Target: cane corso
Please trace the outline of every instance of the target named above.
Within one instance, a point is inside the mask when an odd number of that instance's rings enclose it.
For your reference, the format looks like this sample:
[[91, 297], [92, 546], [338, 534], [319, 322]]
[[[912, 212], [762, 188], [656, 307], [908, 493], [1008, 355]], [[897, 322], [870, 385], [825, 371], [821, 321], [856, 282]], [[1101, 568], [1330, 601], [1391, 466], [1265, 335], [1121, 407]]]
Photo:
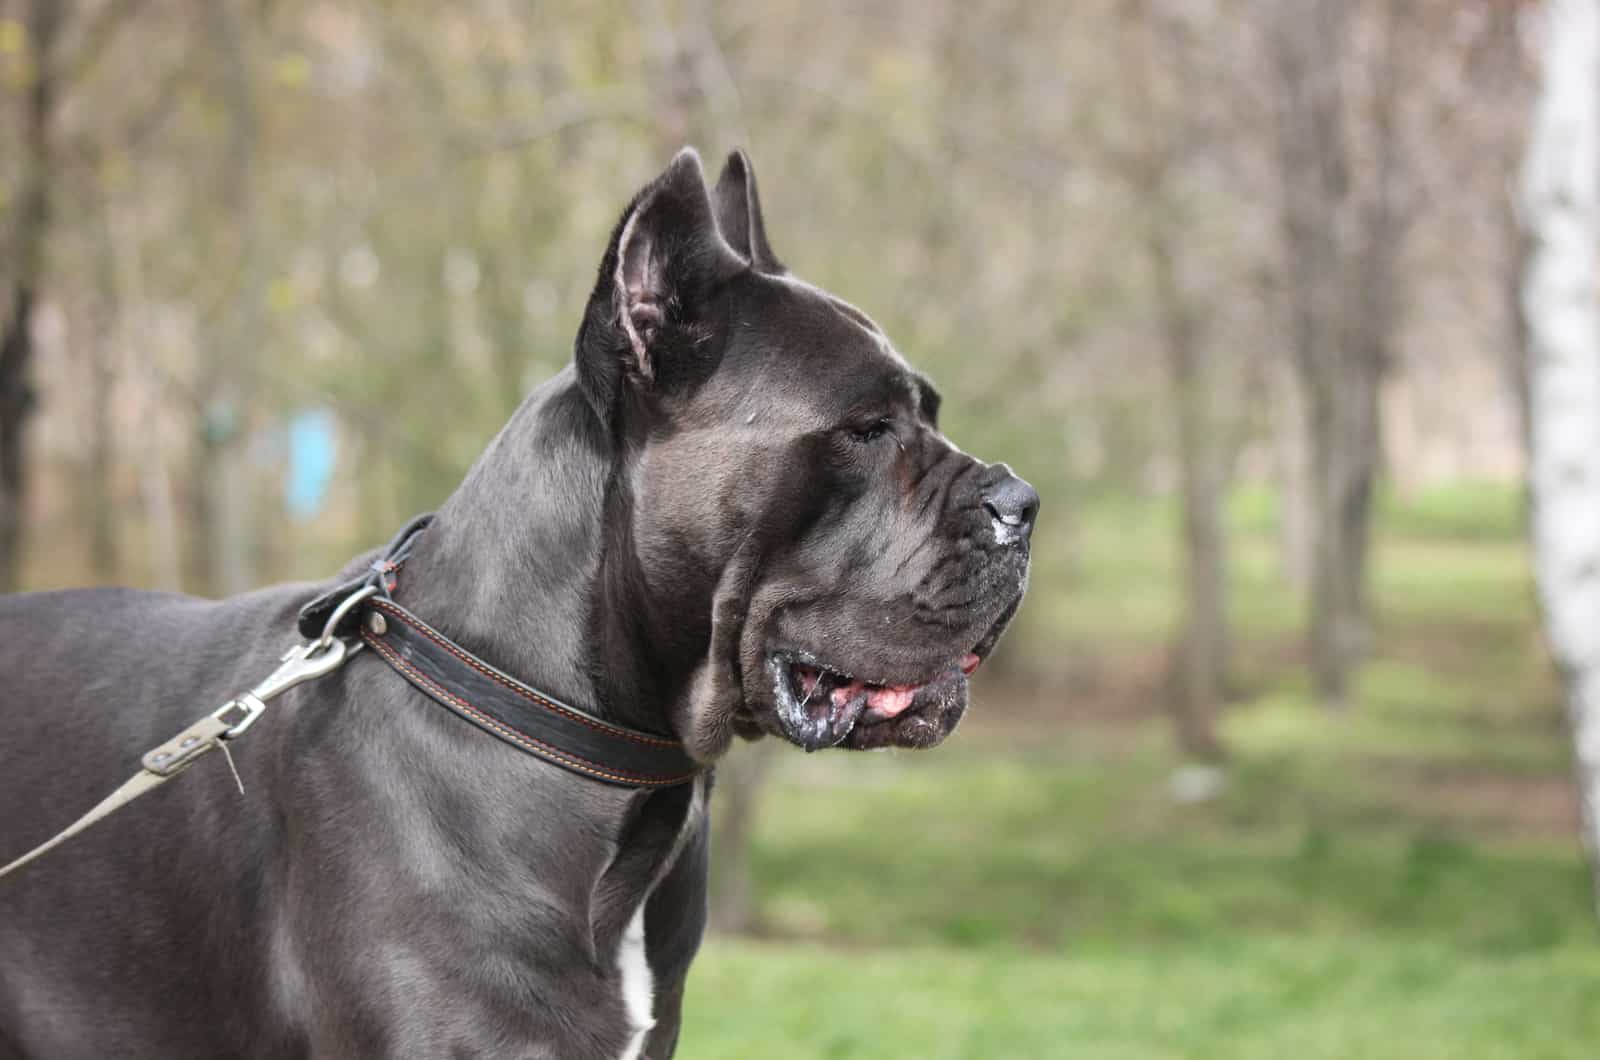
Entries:
[[[71, 1060], [114, 1058], [666, 1058], [676, 1050], [685, 977], [706, 923], [708, 768], [740, 737], [776, 736], [806, 749], [930, 748], [952, 732], [967, 705], [968, 679], [1013, 617], [1024, 591], [1037, 494], [1006, 467], [967, 456], [939, 432], [939, 394], [860, 309], [795, 277], [773, 255], [748, 159], [733, 153], [713, 190], [688, 149], [628, 205], [610, 239], [566, 369], [532, 393], [420, 535], [395, 582], [393, 599], [469, 658], [578, 708], [572, 718], [672, 739], [701, 770], [684, 782], [650, 788], [595, 781], [464, 723], [372, 650], [278, 698], [231, 751], [245, 794], [241, 798], [221, 754], [0, 882], [0, 1056]], [[262, 679], [295, 638], [297, 610], [336, 582], [279, 586], [219, 601], [114, 589], [19, 595], [0, 600], [0, 862], [45, 839], [123, 780], [145, 751]]]

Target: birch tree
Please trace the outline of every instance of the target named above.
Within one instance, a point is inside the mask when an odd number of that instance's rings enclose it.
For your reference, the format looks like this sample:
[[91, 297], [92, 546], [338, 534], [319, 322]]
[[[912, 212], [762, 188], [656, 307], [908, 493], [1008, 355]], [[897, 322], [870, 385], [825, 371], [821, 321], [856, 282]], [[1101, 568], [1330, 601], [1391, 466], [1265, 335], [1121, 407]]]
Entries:
[[1549, 0], [1541, 40], [1543, 86], [1535, 108], [1523, 181], [1523, 208], [1530, 239], [1523, 293], [1529, 344], [1532, 526], [1535, 569], [1548, 640], [1562, 675], [1574, 746], [1584, 835], [1598, 896], [1600, 892], [1600, 288], [1600, 18], [1596, 0]]

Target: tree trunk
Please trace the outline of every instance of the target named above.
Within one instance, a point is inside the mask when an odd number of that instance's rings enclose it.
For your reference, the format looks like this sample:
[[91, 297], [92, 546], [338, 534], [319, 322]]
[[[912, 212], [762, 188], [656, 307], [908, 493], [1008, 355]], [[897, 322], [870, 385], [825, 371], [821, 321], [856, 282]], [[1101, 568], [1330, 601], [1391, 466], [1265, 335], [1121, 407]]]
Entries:
[[1131, 161], [1131, 181], [1143, 207], [1143, 248], [1164, 349], [1168, 398], [1176, 429], [1174, 444], [1179, 471], [1181, 532], [1179, 541], [1184, 573], [1183, 609], [1175, 641], [1170, 701], [1179, 747], [1187, 757], [1214, 761], [1224, 756], [1215, 726], [1223, 696], [1227, 651], [1225, 552], [1221, 515], [1222, 465], [1214, 403], [1214, 384], [1206, 364], [1203, 318], [1185, 282], [1182, 237], [1184, 226], [1182, 169], [1192, 137], [1184, 107], [1194, 79], [1189, 75], [1188, 46], [1157, 7], [1142, 2], [1132, 8], [1130, 68], [1138, 120], [1145, 132], [1142, 150]]
[[1524, 213], [1531, 237], [1524, 288], [1529, 349], [1531, 432], [1532, 531], [1536, 577], [1549, 642], [1562, 675], [1574, 747], [1584, 840], [1590, 856], [1596, 899], [1600, 903], [1600, 286], [1600, 14], [1593, 0], [1549, 0], [1541, 45], [1544, 82], [1534, 115], [1523, 184]]
[[[175, 593], [182, 587], [177, 525], [171, 480], [164, 461], [158, 452], [139, 462], [140, 489], [146, 518], [149, 527], [148, 542], [149, 583], [151, 587]], [[152, 387], [156, 384], [147, 382], [146, 386]]]
[[200, 397], [199, 426], [192, 483], [195, 521], [191, 565], [200, 591], [231, 596], [256, 584], [247, 418], [251, 405], [248, 374], [241, 374], [236, 363], [248, 359], [261, 331], [254, 309], [258, 295], [256, 259], [258, 228], [254, 174], [259, 121], [244, 27], [232, 3], [218, 2], [209, 6], [211, 39], [223, 61], [224, 93], [228, 116], [228, 141], [222, 169], [222, 199], [237, 230], [238, 283], [228, 295], [215, 330], [218, 341], [209, 353], [197, 390]]
[[1274, 372], [1275, 405], [1272, 424], [1278, 485], [1278, 551], [1281, 577], [1297, 592], [1304, 593], [1310, 590], [1312, 567], [1312, 523], [1308, 442], [1309, 438], [1302, 389], [1291, 364], [1280, 361]]
[[1373, 489], [1377, 462], [1378, 377], [1373, 367], [1353, 363], [1344, 374], [1313, 373], [1313, 412], [1310, 429], [1314, 542], [1309, 624], [1312, 673], [1318, 697], [1331, 708], [1348, 706], [1352, 672], [1367, 649], [1368, 625], [1365, 589]]
[[725, 934], [747, 934], [759, 926], [759, 915], [749, 865], [752, 834], [760, 796], [775, 748], [764, 742], [738, 748], [716, 768], [716, 803], [713, 810], [714, 830], [710, 888], [712, 929]]
[[114, 372], [110, 363], [111, 351], [106, 348], [105, 335], [98, 332], [90, 338], [93, 348], [88, 351], [90, 362], [90, 434], [87, 477], [90, 540], [89, 545], [90, 566], [98, 583], [107, 584], [117, 581], [120, 573], [120, 551], [117, 531], [112, 480], [114, 437], [111, 419], [111, 395], [114, 384]]
[[1528, 272], [1531, 249], [1529, 236], [1518, 210], [1515, 193], [1508, 192], [1500, 198], [1499, 220], [1504, 248], [1503, 289], [1506, 308], [1508, 336], [1505, 367], [1511, 390], [1515, 397], [1519, 441], [1525, 466], [1531, 459], [1531, 430], [1532, 418], [1528, 351], [1531, 343], [1526, 304], [1523, 297], [1522, 282]]
[[5, 330], [0, 336], [0, 592], [11, 592], [19, 589], [22, 539], [27, 488], [26, 461], [24, 450], [26, 421], [32, 410], [33, 398], [29, 377], [33, 350], [30, 323], [34, 301], [34, 287], [19, 281], [15, 286]]
[[[1216, 726], [1225, 690], [1228, 647], [1226, 606], [1225, 553], [1221, 520], [1221, 490], [1214, 457], [1213, 425], [1205, 413], [1194, 408], [1200, 398], [1191, 392], [1177, 395], [1183, 452], [1181, 456], [1183, 544], [1185, 583], [1185, 616], [1180, 642], [1179, 735], [1184, 752], [1191, 757], [1214, 760], [1224, 756]], [[1200, 387], [1197, 381], [1186, 382], [1175, 368], [1174, 389]]]
[[19, 588], [21, 552], [28, 481], [25, 447], [27, 421], [35, 408], [31, 380], [34, 346], [31, 325], [43, 276], [45, 241], [51, 218], [50, 184], [53, 166], [51, 135], [56, 90], [54, 45], [61, 19], [59, 0], [32, 0], [26, 25], [34, 75], [24, 105], [21, 170], [14, 225], [11, 289], [2, 308], [7, 314], [0, 326], [0, 592]]
[[[1186, 755], [1211, 761], [1223, 756], [1216, 729], [1225, 678], [1227, 646], [1225, 555], [1221, 516], [1221, 487], [1209, 379], [1205, 373], [1194, 311], [1182, 289], [1170, 232], [1160, 219], [1151, 224], [1147, 248], [1166, 350], [1170, 398], [1176, 419], [1181, 508], [1181, 545], [1184, 573], [1184, 610], [1177, 646], [1174, 712], [1180, 746]], [[1166, 213], [1160, 204], [1154, 205], [1158, 214]]]
[[[116, 516], [116, 502], [112, 480], [114, 465], [114, 439], [111, 421], [111, 396], [115, 381], [113, 362], [115, 345], [111, 338], [111, 302], [107, 284], [102, 283], [95, 300], [77, 304], [75, 316], [81, 324], [68, 343], [82, 360], [87, 440], [83, 471], [78, 483], [80, 515], [88, 530], [87, 555], [89, 568], [98, 584], [109, 584], [118, 580], [120, 555]], [[102, 274], [109, 271], [109, 264], [100, 265]]]
[[[1372, 500], [1379, 458], [1379, 396], [1395, 321], [1398, 228], [1394, 198], [1398, 172], [1394, 122], [1399, 51], [1391, 41], [1396, 25], [1386, 26], [1384, 52], [1368, 72], [1374, 81], [1372, 122], [1378, 155], [1375, 175], [1359, 188], [1352, 179], [1347, 129], [1350, 119], [1344, 89], [1344, 47], [1354, 6], [1349, 0], [1301, 0], [1297, 3], [1263, 2], [1262, 9], [1278, 80], [1277, 144], [1282, 203], [1280, 219], [1295, 375], [1303, 402], [1311, 539], [1308, 651], [1315, 689], [1325, 705], [1346, 705], [1352, 671], [1365, 650], [1367, 638], [1366, 576]], [[1386, 16], [1394, 24], [1399, 9], [1392, 0]]]
[[1308, 445], [1311, 453], [1313, 520], [1312, 578], [1308, 620], [1310, 662], [1315, 690], [1325, 705], [1341, 707], [1348, 703], [1348, 681], [1354, 643], [1359, 634], [1350, 611], [1348, 570], [1354, 559], [1348, 551], [1351, 542], [1343, 524], [1346, 505], [1344, 466], [1348, 463], [1341, 451], [1342, 437], [1333, 424], [1337, 410], [1331, 407], [1335, 400], [1320, 380], [1312, 380], [1314, 414], [1309, 418]]

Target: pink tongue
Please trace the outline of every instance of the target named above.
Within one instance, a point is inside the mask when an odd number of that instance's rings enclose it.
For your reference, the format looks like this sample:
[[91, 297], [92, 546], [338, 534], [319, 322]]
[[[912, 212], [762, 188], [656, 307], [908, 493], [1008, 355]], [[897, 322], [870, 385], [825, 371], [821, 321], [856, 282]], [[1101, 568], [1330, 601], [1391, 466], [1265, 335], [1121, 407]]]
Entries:
[[[874, 687], [867, 691], [866, 706], [882, 716], [893, 717], [907, 709], [912, 703], [921, 685]], [[863, 681], [854, 680], [849, 683], [833, 690], [831, 696], [833, 703], [842, 707], [867, 687]]]
[[969, 675], [975, 671], [979, 666], [981, 662], [981, 657], [974, 653], [969, 652], [964, 655], [960, 663], [960, 668], [964, 674]]
[[911, 705], [916, 693], [923, 686], [916, 685], [912, 686], [899, 686], [876, 689], [869, 693], [867, 701], [870, 708], [883, 715], [893, 717], [904, 711]]
[[832, 702], [838, 706], [843, 706], [855, 697], [865, 687], [865, 683], [859, 680], [853, 680], [832, 690], [831, 695]]

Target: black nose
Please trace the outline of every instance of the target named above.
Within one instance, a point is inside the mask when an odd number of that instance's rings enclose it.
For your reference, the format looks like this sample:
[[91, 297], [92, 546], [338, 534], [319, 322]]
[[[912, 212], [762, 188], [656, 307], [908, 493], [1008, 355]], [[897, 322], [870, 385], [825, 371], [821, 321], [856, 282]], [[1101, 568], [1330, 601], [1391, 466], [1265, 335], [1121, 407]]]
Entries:
[[1008, 474], [985, 491], [983, 502], [994, 522], [994, 531], [997, 542], [1003, 544], [1027, 540], [1031, 533], [1039, 507], [1039, 496], [1030, 484], [1013, 474]]

